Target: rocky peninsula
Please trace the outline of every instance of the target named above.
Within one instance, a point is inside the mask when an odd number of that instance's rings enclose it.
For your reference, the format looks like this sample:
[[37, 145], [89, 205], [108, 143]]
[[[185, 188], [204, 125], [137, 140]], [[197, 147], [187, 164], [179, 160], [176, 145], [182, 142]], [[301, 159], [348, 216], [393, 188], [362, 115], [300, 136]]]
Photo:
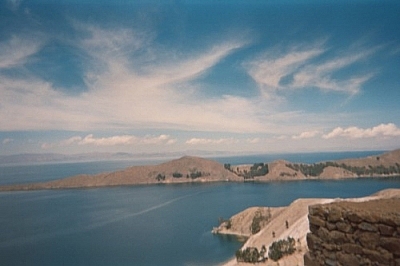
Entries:
[[53, 189], [85, 188], [115, 186], [154, 184], [163, 183], [167, 184], [174, 183], [205, 182], [234, 182], [253, 181], [258, 182], [321, 179], [341, 179], [345, 178], [388, 177], [400, 175], [400, 149], [378, 155], [364, 158], [332, 161], [309, 164], [279, 160], [271, 162], [258, 162], [246, 165], [232, 165], [228, 163], [224, 164], [211, 160], [197, 157], [187, 156], [164, 163], [156, 165], [135, 166], [114, 172], [91, 175], [80, 175], [52, 181], [36, 183], [11, 185], [0, 186], [0, 191], [11, 191]]

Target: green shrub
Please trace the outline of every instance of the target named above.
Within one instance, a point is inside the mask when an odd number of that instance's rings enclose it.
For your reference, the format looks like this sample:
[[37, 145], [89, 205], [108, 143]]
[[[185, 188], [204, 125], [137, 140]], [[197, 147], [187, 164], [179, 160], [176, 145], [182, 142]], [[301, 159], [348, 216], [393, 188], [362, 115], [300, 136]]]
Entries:
[[258, 233], [261, 229], [262, 228], [262, 224], [264, 221], [268, 221], [271, 217], [270, 209], [266, 216], [262, 215], [261, 211], [259, 208], [255, 213], [254, 217], [253, 218], [252, 223], [250, 227], [251, 233], [254, 234]]
[[237, 250], [235, 254], [236, 256], [237, 261], [240, 262], [255, 263], [259, 261], [260, 255], [257, 248], [252, 247], [248, 247], [244, 250], [240, 250], [242, 249]]
[[175, 172], [171, 175], [175, 178], [181, 178], [183, 175], [182, 174], [178, 172]]
[[159, 173], [156, 177], [157, 181], [162, 181], [160, 180], [164, 181], [165, 179], [165, 175], [163, 175]]
[[195, 171], [190, 173], [190, 177], [193, 179], [198, 178], [202, 176], [202, 173], [199, 171]]
[[283, 256], [293, 254], [295, 251], [295, 242], [294, 238], [290, 237], [288, 237], [286, 241], [285, 239], [273, 242], [271, 246], [269, 248], [268, 257], [275, 261], [277, 261], [283, 257]]

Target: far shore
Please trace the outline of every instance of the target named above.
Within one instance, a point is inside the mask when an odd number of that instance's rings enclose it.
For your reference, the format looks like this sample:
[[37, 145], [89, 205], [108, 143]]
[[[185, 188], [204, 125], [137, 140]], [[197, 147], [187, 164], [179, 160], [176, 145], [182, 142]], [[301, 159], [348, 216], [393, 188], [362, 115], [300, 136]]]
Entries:
[[22, 184], [6, 185], [0, 186], [0, 191], [21, 191], [34, 190], [57, 189], [93, 188], [106, 187], [159, 184], [195, 183], [218, 182], [261, 182], [284, 181], [317, 180], [329, 180], [375, 178], [395, 178], [400, 176], [400, 149], [381, 154], [381, 155], [355, 159], [350, 159], [314, 164], [291, 163], [283, 160], [279, 160], [268, 163], [257, 163], [245, 165], [236, 165], [224, 164], [204, 158], [188, 156], [155, 165], [132, 166], [118, 171], [93, 175], [81, 175], [45, 182]]

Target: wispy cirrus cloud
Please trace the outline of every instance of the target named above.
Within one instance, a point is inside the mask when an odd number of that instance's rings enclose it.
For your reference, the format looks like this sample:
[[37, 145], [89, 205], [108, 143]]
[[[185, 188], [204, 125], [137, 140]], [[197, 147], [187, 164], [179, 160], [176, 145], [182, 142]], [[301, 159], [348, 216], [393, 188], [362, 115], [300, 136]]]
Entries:
[[369, 138], [380, 137], [384, 138], [391, 137], [400, 137], [400, 129], [396, 125], [392, 123], [382, 124], [371, 128], [365, 128], [365, 129], [357, 127], [350, 127], [346, 128], [338, 127], [334, 129], [330, 132], [322, 136], [322, 138], [327, 139], [339, 138], [341, 137], [353, 139]]
[[40, 41], [40, 39], [25, 35], [19, 35], [15, 34], [8, 39], [4, 41], [0, 42], [0, 69], [10, 68], [23, 65], [28, 59], [32, 55], [38, 52], [42, 45], [43, 45], [43, 41]]
[[363, 49], [344, 53], [326, 57], [327, 53], [333, 53], [329, 49], [324, 47], [324, 42], [320, 42], [306, 47], [300, 47], [296, 46], [286, 51], [265, 51], [261, 59], [257, 59], [244, 64], [250, 76], [258, 83], [263, 94], [268, 98], [275, 96], [277, 91], [312, 88], [316, 88], [322, 91], [333, 91], [353, 95], [359, 92], [362, 85], [376, 74], [372, 72], [338, 78], [333, 77], [335, 74], [371, 56], [379, 48]]
[[316, 47], [303, 50], [292, 50], [286, 53], [276, 56], [275, 52], [266, 52], [261, 58], [246, 64], [246, 66], [251, 77], [259, 84], [265, 87], [270, 90], [275, 90], [281, 88], [280, 84], [282, 79], [286, 76], [297, 72], [299, 68], [313, 58], [323, 53], [325, 51], [320, 47]]
[[[51, 129], [79, 131], [86, 131], [104, 128], [165, 127], [176, 129], [216, 130], [225, 131], [260, 130], [260, 124], [256, 115], [257, 109], [252, 101], [247, 98], [227, 95], [219, 98], [208, 98], [200, 93], [192, 83], [197, 77], [207, 71], [235, 50], [244, 46], [246, 42], [234, 39], [215, 42], [200, 50], [196, 50], [187, 55], [181, 55], [177, 51], [165, 50], [153, 44], [151, 34], [137, 32], [132, 29], [105, 29], [90, 25], [75, 23], [78, 31], [85, 32], [83, 39], [77, 41], [76, 46], [89, 56], [83, 74], [87, 90], [78, 95], [66, 95], [52, 84], [37, 77], [32, 72], [23, 78], [5, 78], [0, 81], [2, 101], [2, 108], [7, 111], [0, 114], [1, 130], [46, 130]], [[38, 45], [26, 52], [15, 53], [3, 62], [3, 67], [8, 68], [16, 64], [24, 64], [27, 57], [38, 51]], [[246, 112], [239, 112], [237, 105], [246, 108]], [[248, 119], [248, 113], [254, 118]]]

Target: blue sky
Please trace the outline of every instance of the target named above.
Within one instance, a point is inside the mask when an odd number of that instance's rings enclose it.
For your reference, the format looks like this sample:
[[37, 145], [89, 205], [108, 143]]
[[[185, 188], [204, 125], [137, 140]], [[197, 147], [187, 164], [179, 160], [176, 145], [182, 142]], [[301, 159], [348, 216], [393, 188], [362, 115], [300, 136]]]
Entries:
[[400, 1], [121, 1], [91, 1], [1, 0], [0, 5], [0, 155], [26, 153], [130, 152], [134, 153], [200, 150], [213, 151], [274, 153], [285, 152], [400, 149]]

